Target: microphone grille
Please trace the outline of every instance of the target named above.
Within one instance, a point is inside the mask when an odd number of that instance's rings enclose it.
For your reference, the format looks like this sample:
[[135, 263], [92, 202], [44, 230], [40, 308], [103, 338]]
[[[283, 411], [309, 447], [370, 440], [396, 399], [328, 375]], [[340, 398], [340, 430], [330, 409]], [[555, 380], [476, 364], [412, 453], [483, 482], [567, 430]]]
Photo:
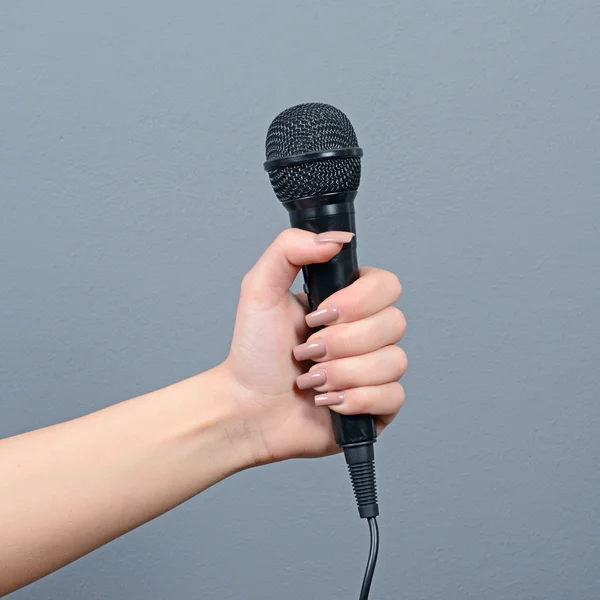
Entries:
[[[266, 156], [267, 160], [314, 152], [358, 147], [357, 137], [352, 125], [344, 113], [331, 105], [320, 103], [308, 103], [296, 105], [285, 110], [274, 119], [268, 130], [266, 141]], [[360, 157], [327, 159], [274, 169], [268, 173], [276, 195], [282, 202], [303, 197], [336, 192], [355, 191], [359, 188], [361, 171]]]

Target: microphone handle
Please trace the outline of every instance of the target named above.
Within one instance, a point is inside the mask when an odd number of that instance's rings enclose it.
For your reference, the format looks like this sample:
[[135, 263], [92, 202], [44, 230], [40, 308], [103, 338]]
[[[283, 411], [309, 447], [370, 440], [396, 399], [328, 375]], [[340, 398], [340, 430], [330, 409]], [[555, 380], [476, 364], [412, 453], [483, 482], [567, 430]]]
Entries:
[[[346, 192], [306, 198], [284, 204], [288, 210], [292, 227], [308, 230], [316, 234], [328, 231], [347, 231], [356, 233], [355, 223], [354, 202], [355, 192]], [[303, 266], [304, 289], [307, 294], [310, 310], [314, 310], [329, 296], [357, 280], [359, 276], [356, 246], [356, 235], [351, 242], [344, 245], [341, 251], [327, 263]], [[330, 410], [336, 442], [342, 448], [367, 444], [371, 444], [376, 440], [377, 432], [374, 418], [370, 415], [342, 415]]]

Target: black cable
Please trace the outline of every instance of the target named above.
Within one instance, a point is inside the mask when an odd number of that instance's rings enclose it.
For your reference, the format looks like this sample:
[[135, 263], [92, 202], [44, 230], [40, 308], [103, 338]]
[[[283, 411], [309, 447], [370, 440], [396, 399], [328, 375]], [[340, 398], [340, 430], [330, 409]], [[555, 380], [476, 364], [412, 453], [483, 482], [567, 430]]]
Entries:
[[361, 589], [359, 600], [368, 600], [370, 590], [378, 555], [379, 545], [379, 531], [376, 517], [369, 517], [368, 521], [370, 532], [370, 550], [362, 586]]

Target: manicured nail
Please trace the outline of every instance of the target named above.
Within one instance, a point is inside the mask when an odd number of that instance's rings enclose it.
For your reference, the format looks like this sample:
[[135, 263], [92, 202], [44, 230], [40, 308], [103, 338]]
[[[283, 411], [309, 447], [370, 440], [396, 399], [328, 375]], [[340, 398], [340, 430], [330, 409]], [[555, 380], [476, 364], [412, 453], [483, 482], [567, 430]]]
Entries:
[[318, 387], [326, 383], [327, 379], [326, 371], [318, 369], [317, 370], [311, 371], [299, 376], [296, 381], [298, 388], [302, 390], [312, 388]]
[[316, 339], [313, 341], [304, 343], [294, 348], [293, 351], [294, 356], [297, 361], [305, 361], [323, 357], [326, 353], [325, 339]]
[[341, 243], [343, 244], [348, 243], [351, 241], [355, 234], [351, 232], [337, 231], [327, 231], [316, 235], [314, 239], [315, 243]]
[[317, 395], [313, 398], [316, 406], [329, 406], [341, 404], [345, 401], [345, 396], [344, 392], [329, 392]]
[[331, 323], [339, 318], [339, 313], [337, 308], [324, 308], [308, 314], [305, 318], [307, 325], [312, 328]]

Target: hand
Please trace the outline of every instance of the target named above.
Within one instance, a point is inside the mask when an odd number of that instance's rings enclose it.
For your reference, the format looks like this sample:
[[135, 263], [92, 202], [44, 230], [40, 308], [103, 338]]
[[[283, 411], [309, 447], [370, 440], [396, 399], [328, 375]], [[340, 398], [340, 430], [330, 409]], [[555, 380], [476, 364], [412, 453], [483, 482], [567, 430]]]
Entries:
[[[293, 295], [289, 290], [302, 265], [326, 262], [338, 253], [352, 235], [344, 232], [330, 232], [319, 236], [297, 229], [283, 231], [243, 280], [230, 355], [219, 368], [229, 382], [230, 393], [252, 441], [253, 460], [257, 464], [297, 457], [315, 457], [334, 453], [339, 450], [334, 440], [328, 407], [342, 414], [374, 414], [380, 433], [393, 419], [404, 402], [404, 391], [398, 380], [406, 371], [407, 359], [404, 351], [395, 345], [404, 335], [406, 324], [403, 314], [393, 306], [400, 296], [401, 286], [396, 276], [389, 272], [373, 268], [363, 268], [357, 281], [326, 299], [314, 313], [307, 315], [307, 302], [305, 293]], [[323, 324], [325, 328], [311, 334], [307, 323], [313, 327]]]
[[[327, 299], [312, 315], [306, 315], [306, 297], [288, 292], [302, 264], [326, 262], [340, 251], [349, 234], [333, 232], [316, 236], [301, 230], [288, 230], [278, 237], [244, 279], [230, 354], [221, 365], [178, 383], [79, 418], [0, 441], [0, 478], [4, 485], [0, 501], [0, 565], [0, 596], [22, 587], [174, 507], [238, 470], [257, 464], [297, 457], [319, 456], [337, 452], [327, 405], [343, 414], [364, 413], [376, 414], [379, 431], [394, 418], [405, 397], [398, 380], [406, 368], [406, 355], [396, 345], [406, 329], [403, 315], [391, 305], [399, 298], [400, 285], [395, 275], [376, 269], [363, 269], [357, 282]], [[311, 335], [306, 320], [311, 327], [323, 322], [327, 327]]]

